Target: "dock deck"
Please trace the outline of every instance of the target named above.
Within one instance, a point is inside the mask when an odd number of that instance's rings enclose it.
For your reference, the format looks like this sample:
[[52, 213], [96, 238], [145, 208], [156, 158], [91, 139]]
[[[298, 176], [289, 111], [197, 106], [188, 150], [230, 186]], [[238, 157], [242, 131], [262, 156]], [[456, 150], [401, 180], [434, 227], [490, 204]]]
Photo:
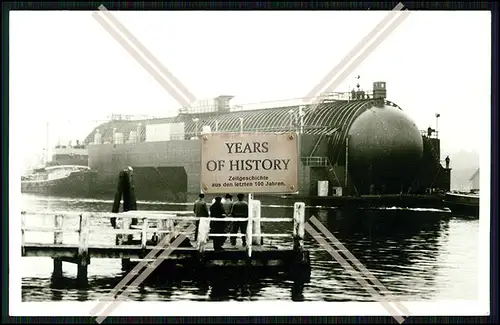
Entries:
[[[283, 271], [295, 274], [297, 269], [301, 269], [302, 278], [308, 283], [310, 275], [310, 267], [309, 254], [303, 245], [305, 204], [296, 202], [294, 218], [260, 218], [260, 201], [254, 200], [251, 205], [252, 212], [248, 218], [215, 219], [207, 218], [195, 218], [191, 212], [179, 211], [162, 212], [154, 211], [131, 211], [120, 213], [103, 213], [47, 211], [23, 211], [22, 216], [22, 257], [51, 257], [54, 261], [54, 277], [62, 276], [62, 262], [75, 263], [78, 268], [77, 277], [80, 282], [87, 283], [87, 268], [93, 258], [105, 258], [122, 259], [122, 268], [127, 269], [139, 263], [149, 263], [158, 264], [189, 265], [196, 269], [202, 269], [214, 267], [257, 267], [261, 269]], [[248, 221], [247, 232], [243, 234], [214, 233], [210, 231], [210, 221]], [[261, 222], [293, 222], [293, 233], [271, 234], [261, 233]], [[53, 232], [53, 239], [50, 243], [34, 242], [26, 242], [25, 237], [27, 232]], [[54, 227], [26, 227], [26, 221], [44, 218], [46, 223], [48, 217], [54, 218]], [[289, 245], [278, 246], [262, 240], [267, 237], [278, 237], [291, 239]], [[214, 250], [212, 238], [227, 237], [222, 250]], [[64, 227], [64, 220], [72, 216], [78, 219], [78, 227]], [[63, 243], [63, 237], [70, 233], [77, 235], [77, 243]], [[199, 220], [198, 241], [188, 240], [194, 237], [195, 221]], [[108, 239], [105, 243], [92, 241], [91, 237], [103, 238], [105, 234]], [[229, 241], [229, 237], [237, 237], [237, 244], [233, 247]], [[116, 229], [109, 227], [111, 218], [116, 218]], [[247, 246], [241, 244], [240, 237], [246, 237]]]
[[[103, 245], [88, 247], [88, 258], [105, 258], [128, 259], [139, 261], [145, 259], [149, 261], [153, 261], [159, 259], [171, 260], [194, 259], [200, 256], [199, 250], [195, 247], [180, 247], [173, 249], [171, 253], [165, 257], [159, 256], [148, 259], [144, 258], [146, 253], [157, 248], [154, 246], [148, 246], [144, 249], [135, 245]], [[247, 251], [243, 245], [233, 246], [226, 244], [223, 246], [223, 250], [214, 250], [212, 242], [205, 249], [203, 256], [205, 260], [209, 261], [207, 266], [222, 266], [239, 265], [243, 266], [248, 258]], [[59, 258], [66, 261], [70, 261], [78, 256], [79, 246], [72, 244], [58, 244], [26, 243], [23, 247], [24, 250], [23, 257], [44, 257]], [[283, 265], [286, 255], [292, 259], [296, 251], [292, 248], [273, 246], [253, 247], [253, 253], [250, 259], [253, 266], [276, 266]], [[169, 248], [159, 250], [160, 252]]]

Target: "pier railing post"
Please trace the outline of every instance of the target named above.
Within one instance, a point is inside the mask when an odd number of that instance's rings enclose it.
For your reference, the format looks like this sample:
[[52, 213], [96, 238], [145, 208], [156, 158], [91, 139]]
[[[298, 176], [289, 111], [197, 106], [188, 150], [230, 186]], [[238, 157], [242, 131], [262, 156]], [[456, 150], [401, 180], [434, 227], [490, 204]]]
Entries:
[[[62, 244], [63, 242], [63, 234], [62, 230], [63, 226], [63, 220], [64, 216], [62, 215], [55, 215], [54, 220], [54, 224], [55, 228], [54, 233], [54, 244]], [[53, 267], [54, 265], [53, 273], [53, 277], [61, 277], [62, 275], [62, 260], [59, 258], [53, 258]]]
[[160, 219], [159, 222], [159, 231], [166, 231], [168, 232], [164, 232], [158, 233], [158, 242], [161, 242], [167, 235], [170, 236], [170, 232], [174, 231], [173, 230], [173, 227], [170, 227], [170, 223], [168, 222], [173, 220], [169, 219]]
[[142, 224], [141, 243], [141, 247], [144, 251], [146, 249], [147, 239], [147, 232], [149, 228], [149, 221], [147, 217], [143, 217], [142, 220], [143, 224]]
[[[121, 223], [124, 230], [129, 230], [131, 229], [132, 221], [130, 218], [123, 218]], [[133, 238], [133, 234], [122, 233], [122, 244], [128, 244], [131, 240]]]
[[[129, 244], [132, 240], [133, 238], [133, 234], [130, 234], [122, 233], [117, 235], [118, 237], [118, 241], [117, 245], [125, 245]], [[119, 223], [119, 228], [121, 229], [130, 230], [131, 228], [132, 220], [129, 218], [119, 218], [120, 222]], [[130, 259], [128, 258], [122, 258], [121, 262], [122, 266], [122, 270], [126, 270], [129, 268], [130, 264]]]
[[[114, 226], [112, 226], [116, 229], [124, 229], [124, 227], [123, 218], [118, 218], [114, 217], [116, 218], [110, 218], [115, 220], [114, 222]], [[116, 236], [116, 245], [123, 245], [125, 240], [125, 235], [121, 233], [117, 233]]]
[[293, 218], [294, 220], [293, 233], [294, 249], [302, 250], [304, 245], [303, 240], [304, 242], [305, 226], [305, 203], [301, 202], [295, 202], [294, 205], [294, 214]]
[[165, 220], [166, 224], [166, 230], [168, 230], [168, 233], [163, 235], [168, 235], [170, 239], [171, 240], [172, 240], [175, 228], [175, 224], [173, 219], [167, 219]]
[[250, 211], [253, 209], [249, 209], [248, 220], [247, 225], [246, 240], [247, 248], [246, 246], [248, 257], [251, 257], [252, 253], [252, 248], [253, 228], [253, 213]]
[[198, 248], [199, 252], [204, 252], [206, 244], [208, 240], [208, 238], [210, 227], [210, 218], [201, 218], [199, 219], [198, 240]]
[[260, 236], [261, 232], [261, 202], [258, 200], [252, 200], [251, 203], [252, 214], [253, 224], [253, 230], [252, 228], [253, 234], [252, 245], [260, 246], [262, 243], [262, 237]]
[[80, 215], [79, 240], [78, 256], [77, 271], [77, 281], [81, 284], [87, 284], [88, 266], [90, 259], [88, 253], [89, 240], [90, 230], [90, 219], [91, 215], [89, 213], [85, 213]]
[[64, 216], [62, 215], [55, 215], [54, 222], [55, 227], [54, 236], [54, 244], [62, 244], [63, 240], [63, 234], [62, 230], [63, 224], [63, 220]]

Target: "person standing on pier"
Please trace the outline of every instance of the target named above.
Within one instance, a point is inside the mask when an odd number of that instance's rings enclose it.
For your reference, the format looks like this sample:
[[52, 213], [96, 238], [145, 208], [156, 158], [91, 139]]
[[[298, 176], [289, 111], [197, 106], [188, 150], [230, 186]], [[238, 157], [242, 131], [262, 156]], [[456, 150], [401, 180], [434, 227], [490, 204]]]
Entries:
[[[230, 215], [234, 218], [248, 218], [248, 205], [246, 201], [244, 201], [244, 194], [237, 194], [238, 201], [233, 203]], [[239, 229], [243, 235], [247, 234], [246, 233], [248, 221], [233, 221], [233, 224], [231, 234], [237, 234]], [[236, 244], [236, 237], [231, 237], [231, 243], [234, 247]], [[244, 235], [242, 239], [243, 246], [246, 246], [246, 238]]]
[[[199, 194], [199, 198], [195, 201], [193, 211], [194, 212], [196, 217], [202, 218], [206, 218], [209, 217], [209, 213], [207, 204], [205, 201], [205, 196], [203, 193]], [[195, 236], [194, 240], [197, 241], [198, 235], [198, 231], [200, 222], [198, 219], [196, 222]]]
[[432, 128], [429, 126], [427, 130], [427, 134], [429, 138], [433, 136], [432, 135], [436, 130]]
[[448, 155], [445, 159], [446, 169], [449, 169], [450, 161], [450, 159]]
[[[224, 204], [225, 203], [225, 199], [223, 198], [222, 197], [221, 203]], [[215, 198], [213, 198], [211, 202], [211, 204], [215, 203]]]
[[225, 196], [225, 200], [222, 201], [223, 206], [224, 206], [225, 213], [227, 217], [230, 217], [231, 209], [233, 204], [232, 195], [230, 194], [226, 194]]
[[[222, 199], [220, 196], [215, 197], [215, 202], [211, 205], [210, 210], [210, 218], [216, 218], [220, 219], [224, 218], [225, 212], [224, 207], [221, 201]], [[225, 229], [225, 222], [219, 221], [211, 221], [210, 228], [213, 233], [218, 234], [223, 234]], [[222, 237], [213, 237], [214, 249], [217, 250], [221, 250], [226, 238]]]
[[[228, 218], [232, 217], [231, 216], [231, 211], [233, 203], [232, 196], [232, 195], [228, 193], [225, 195], [225, 199], [222, 203], [225, 211], [225, 216]], [[230, 222], [223, 222], [225, 231], [226, 232], [230, 233], [232, 228], [232, 223]], [[224, 240], [225, 241], [227, 238], [224, 239]]]

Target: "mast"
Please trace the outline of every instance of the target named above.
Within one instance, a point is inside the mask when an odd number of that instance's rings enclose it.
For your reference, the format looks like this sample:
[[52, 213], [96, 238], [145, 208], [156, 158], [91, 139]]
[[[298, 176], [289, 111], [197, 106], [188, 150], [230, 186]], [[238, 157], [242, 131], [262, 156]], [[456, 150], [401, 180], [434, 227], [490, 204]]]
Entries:
[[46, 146], [45, 155], [45, 163], [46, 165], [49, 161], [49, 127], [49, 121], [46, 121], [46, 143], [45, 148]]

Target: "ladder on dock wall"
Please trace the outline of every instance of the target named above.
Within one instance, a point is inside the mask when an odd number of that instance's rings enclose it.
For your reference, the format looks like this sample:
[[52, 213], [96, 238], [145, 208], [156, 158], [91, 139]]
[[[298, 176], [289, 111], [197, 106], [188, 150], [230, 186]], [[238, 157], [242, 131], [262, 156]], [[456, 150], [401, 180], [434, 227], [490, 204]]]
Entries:
[[320, 135], [309, 155], [309, 157], [313, 157], [314, 154], [325, 135], [324, 133]]
[[[260, 258], [266, 259], [266, 253], [271, 252], [271, 256], [283, 255], [282, 262], [287, 263], [291, 255], [300, 254], [300, 262], [310, 268], [308, 251], [304, 248], [305, 203], [295, 202], [293, 218], [285, 218], [261, 217], [260, 200], [251, 200], [249, 218], [199, 218], [189, 211], [131, 211], [119, 213], [103, 213], [64, 211], [22, 211], [21, 216], [21, 224], [22, 257], [51, 257], [54, 261], [54, 276], [62, 276], [62, 261], [78, 264], [77, 278], [79, 283], [87, 283], [87, 270], [91, 258], [116, 258], [124, 260], [148, 260], [148, 251], [165, 251], [172, 240], [184, 236], [188, 238], [192, 236], [195, 228], [194, 223], [199, 220], [198, 239], [194, 247], [176, 246], [169, 249], [170, 253], [155, 258], [166, 259], [188, 258], [194, 256], [198, 258], [204, 254], [211, 254], [214, 259], [218, 252], [208, 245], [209, 237], [246, 237], [247, 246], [233, 249], [242, 253], [242, 258], [251, 265], [258, 264], [253, 252], [257, 252]], [[211, 221], [219, 222], [248, 221], [246, 234], [213, 233], [209, 230]], [[261, 222], [270, 223], [293, 222], [292, 233], [261, 233]], [[53, 243], [27, 242], [26, 237], [29, 232], [53, 233]], [[294, 244], [289, 247], [269, 247], [262, 238], [290, 238]], [[54, 227], [27, 226], [26, 224], [46, 217], [54, 218]], [[115, 241], [105, 243], [93, 241], [92, 235], [97, 235], [98, 239], [104, 238], [107, 233], [116, 235]], [[63, 236], [69, 234], [77, 234], [78, 239], [72, 243], [63, 243]], [[111, 227], [110, 218], [116, 218], [117, 230]], [[131, 225], [132, 219], [139, 219], [138, 225]], [[133, 235], [138, 235], [141, 239], [133, 241]]]
[[424, 137], [428, 143], [428, 144], [430, 147], [432, 156], [437, 163], [436, 173], [435, 174], [429, 186], [430, 186], [431, 190], [433, 188], [436, 181], [440, 173], [441, 167], [441, 165], [440, 158], [433, 145], [430, 137], [424, 135]]
[[338, 185], [338, 186], [342, 186], [342, 184], [336, 174], [333, 166], [330, 161], [327, 157], [319, 156], [309, 156], [301, 158], [304, 164], [304, 165], [312, 167], [323, 167], [327, 169], [327, 175], [329, 180], [333, 182], [335, 181]]
[[437, 153], [434, 147], [430, 138], [429, 137], [425, 137], [425, 138], [427, 141], [431, 149], [432, 155], [434, 158], [438, 163], [440, 162], [440, 158]]

